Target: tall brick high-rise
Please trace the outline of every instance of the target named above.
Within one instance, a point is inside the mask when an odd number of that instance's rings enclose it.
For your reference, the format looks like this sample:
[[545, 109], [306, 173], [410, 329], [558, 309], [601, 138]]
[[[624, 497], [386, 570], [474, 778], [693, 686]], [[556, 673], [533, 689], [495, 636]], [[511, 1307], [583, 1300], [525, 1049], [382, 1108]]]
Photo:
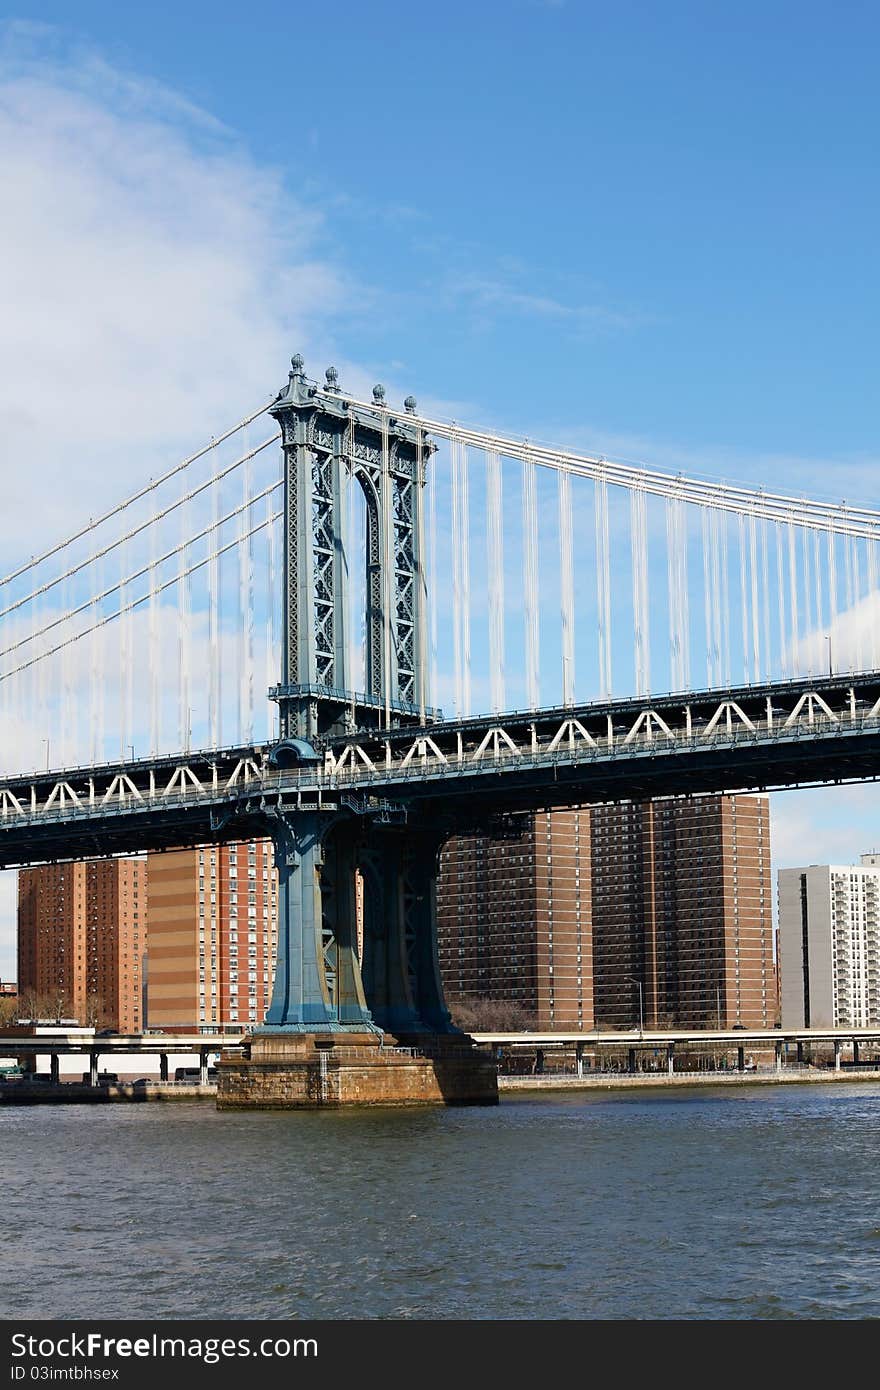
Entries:
[[147, 950], [147, 865], [144, 859], [115, 859], [35, 867], [20, 871], [18, 886], [18, 968], [19, 994], [24, 1008], [32, 998], [36, 1007], [62, 1012], [81, 1021], [126, 1032], [139, 1032], [143, 1027], [144, 958]]
[[767, 799], [751, 796], [713, 795], [591, 808], [593, 854], [594, 992], [596, 1018], [600, 1024], [625, 1028], [639, 1022], [640, 999], [645, 1027], [773, 1026], [777, 1012], [773, 945], [769, 810]]
[[715, 795], [565, 810], [522, 816], [519, 840], [455, 839], [444, 850], [438, 891], [439, 953], [445, 986], [450, 995], [519, 1003], [540, 1028], [649, 1027], [772, 1026], [776, 1013], [771, 894], [769, 812], [765, 798]]
[[149, 909], [151, 927], [148, 981], [148, 1016], [151, 1029], [213, 1031], [261, 1023], [269, 1006], [277, 945], [277, 883], [271, 841], [260, 841], [150, 854]]
[[589, 811], [575, 809], [515, 818], [509, 838], [463, 837], [451, 840], [443, 852], [438, 887], [438, 948], [442, 978], [449, 997], [486, 998], [518, 1006], [539, 1025], [591, 1029], [593, 1022]]

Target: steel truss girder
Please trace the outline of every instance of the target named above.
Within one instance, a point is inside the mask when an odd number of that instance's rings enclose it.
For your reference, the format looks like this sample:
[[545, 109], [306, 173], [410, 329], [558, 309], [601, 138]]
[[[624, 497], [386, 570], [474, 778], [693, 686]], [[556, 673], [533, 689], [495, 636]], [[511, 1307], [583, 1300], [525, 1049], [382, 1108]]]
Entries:
[[[326, 739], [317, 750], [302, 742], [300, 762], [277, 768], [266, 747], [251, 747], [40, 774], [0, 782], [0, 866], [241, 837], [268, 806], [303, 809], [349, 797], [351, 805], [430, 805], [461, 816], [492, 801], [498, 813], [521, 806], [551, 806], [650, 796], [868, 779], [880, 775], [880, 675], [693, 694], [686, 705], [676, 698], [617, 702], [428, 726], [347, 740]], [[217, 818], [238, 817], [240, 829], [229, 835]]]

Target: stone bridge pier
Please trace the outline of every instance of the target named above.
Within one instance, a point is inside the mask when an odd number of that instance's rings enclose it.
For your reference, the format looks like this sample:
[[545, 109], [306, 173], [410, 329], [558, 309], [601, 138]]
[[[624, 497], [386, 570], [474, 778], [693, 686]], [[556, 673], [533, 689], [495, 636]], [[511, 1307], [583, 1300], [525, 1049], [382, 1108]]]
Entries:
[[268, 828], [274, 842], [279, 879], [278, 950], [273, 996], [265, 1022], [247, 1039], [243, 1056], [219, 1059], [218, 1105], [222, 1108], [292, 1108], [324, 1105], [493, 1104], [499, 1099], [493, 1060], [452, 1025], [444, 1000], [437, 959], [436, 884], [439, 853], [447, 833], [435, 827], [414, 825], [393, 809], [365, 810], [342, 809], [270, 813]]

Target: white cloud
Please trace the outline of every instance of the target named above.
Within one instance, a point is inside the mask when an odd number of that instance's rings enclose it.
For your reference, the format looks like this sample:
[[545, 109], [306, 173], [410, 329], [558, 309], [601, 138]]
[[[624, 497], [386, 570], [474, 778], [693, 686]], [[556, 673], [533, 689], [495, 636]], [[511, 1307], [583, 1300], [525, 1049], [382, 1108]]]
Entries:
[[858, 861], [859, 856], [880, 846], [880, 787], [875, 782], [837, 787], [833, 786], [775, 793], [771, 798], [771, 848], [774, 866], [780, 868], [826, 863], [849, 864]]
[[[322, 213], [289, 196], [280, 172], [263, 166], [215, 119], [157, 83], [114, 69], [97, 54], [63, 48], [58, 33], [47, 26], [17, 23], [0, 28], [0, 314], [0, 462], [4, 502], [0, 517], [4, 570], [64, 534], [245, 414], [281, 386], [291, 351], [332, 355], [331, 326], [336, 311], [357, 312], [363, 297], [322, 251]], [[0, 875], [0, 978], [14, 975], [14, 876]], [[40, 731], [22, 725], [11, 735], [32, 753]], [[353, 385], [364, 387], [368, 378], [352, 372]]]
[[449, 292], [479, 310], [485, 311], [494, 310], [561, 322], [580, 329], [621, 329], [630, 327], [638, 321], [638, 316], [598, 304], [565, 301], [546, 294], [539, 294], [519, 288], [517, 284], [490, 276], [477, 274], [465, 274], [447, 280]]
[[874, 590], [821, 628], [810, 632], [796, 646], [796, 669], [806, 671], [823, 671], [829, 669], [838, 672], [875, 670], [878, 659], [878, 632], [880, 628], [880, 591]]
[[155, 84], [117, 73], [93, 56], [42, 63], [22, 54], [18, 29], [0, 56], [0, 168], [4, 192], [0, 221], [0, 298], [4, 330], [0, 344], [0, 432], [5, 501], [0, 529], [5, 551], [35, 546], [173, 460], [194, 441], [202, 442], [281, 386], [289, 352], [327, 338], [315, 325], [356, 296], [338, 269], [320, 255], [321, 215], [288, 196], [279, 173], [260, 166], [213, 120]]

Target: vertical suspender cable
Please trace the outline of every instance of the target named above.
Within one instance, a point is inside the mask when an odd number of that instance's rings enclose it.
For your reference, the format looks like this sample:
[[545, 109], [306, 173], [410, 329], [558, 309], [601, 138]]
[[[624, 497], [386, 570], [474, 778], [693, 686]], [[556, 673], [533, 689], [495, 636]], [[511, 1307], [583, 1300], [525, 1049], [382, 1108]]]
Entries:
[[607, 480], [601, 473], [595, 480], [596, 575], [599, 657], [599, 694], [602, 699], [610, 698], [612, 690], [610, 576], [609, 530]]
[[768, 528], [766, 518], [762, 518], [761, 522], [760, 539], [761, 563], [762, 613], [763, 621], [763, 672], [765, 680], [770, 680], [772, 673], [772, 656], [770, 626], [769, 560], [768, 551]]
[[[38, 707], [40, 714], [40, 726], [48, 730], [53, 727], [49, 706], [48, 690], [49, 668], [50, 659], [44, 655], [39, 664], [39, 690]], [[45, 620], [48, 602], [45, 596], [41, 602], [44, 620]], [[43, 644], [44, 652], [48, 644], [44, 638]]]
[[540, 697], [539, 680], [539, 636], [538, 559], [536, 473], [535, 466], [527, 455], [522, 461], [522, 529], [524, 545], [523, 568], [525, 639], [526, 691], [528, 707], [534, 709], [538, 707]]
[[781, 675], [787, 678], [790, 673], [790, 657], [786, 626], [784, 556], [782, 522], [775, 521], [775, 553], [777, 580], [777, 620]]
[[462, 713], [467, 716], [471, 714], [471, 642], [470, 547], [469, 486], [468, 466], [469, 462], [467, 446], [460, 442], [459, 448], [461, 528], [460, 557], [462, 665]]
[[710, 568], [712, 584], [712, 633], [714, 681], [721, 685], [724, 680], [724, 667], [722, 663], [722, 626], [726, 621], [726, 611], [723, 607], [721, 595], [722, 575], [722, 564], [726, 575], [726, 546], [722, 553], [722, 516], [717, 509], [711, 509], [709, 519], [710, 553]]
[[852, 654], [856, 671], [865, 671], [865, 653], [863, 653], [862, 627], [858, 612], [862, 605], [862, 567], [859, 561], [859, 554], [861, 550], [858, 537], [852, 534], [849, 540], [852, 550], [852, 607], [854, 607], [854, 620], [851, 625], [855, 627], [855, 650]]
[[189, 752], [191, 737], [191, 723], [190, 654], [191, 638], [190, 634], [191, 580], [188, 574], [188, 508], [186, 502], [182, 502], [180, 509], [180, 520], [181, 540], [179, 556], [179, 569], [177, 586], [178, 600], [178, 746]]
[[713, 640], [713, 606], [712, 602], [709, 533], [709, 508], [700, 507], [703, 584], [703, 600], [707, 688], [716, 685]]
[[574, 602], [571, 477], [567, 471], [561, 470], [557, 473], [560, 540], [560, 577], [563, 704], [568, 705], [574, 704], [575, 678]]
[[469, 494], [467, 470], [467, 451], [457, 436], [451, 440], [452, 496], [453, 596], [453, 636], [455, 651], [456, 712], [460, 718], [470, 713], [470, 579], [469, 556]]
[[866, 542], [867, 556], [867, 600], [869, 600], [869, 627], [870, 635], [867, 655], [872, 671], [877, 671], [877, 543], [871, 538]]
[[749, 516], [749, 546], [751, 593], [752, 670], [754, 682], [760, 681], [761, 675], [759, 629], [758, 590], [759, 583], [756, 522], [754, 511]]
[[240, 596], [239, 611], [240, 626], [239, 631], [239, 723], [238, 736], [245, 743], [253, 743], [253, 696], [254, 692], [253, 647], [254, 608], [252, 530], [251, 479], [252, 461], [246, 458], [242, 468], [243, 505], [240, 515], [240, 531], [238, 547]]
[[751, 683], [751, 667], [749, 657], [749, 603], [748, 605], [749, 589], [747, 577], [748, 553], [745, 537], [745, 515], [741, 512], [737, 512], [738, 536], [738, 565], [740, 581], [740, 612], [741, 622], [743, 678], [746, 685]]
[[667, 600], [669, 631], [670, 671], [668, 689], [677, 690], [682, 689], [680, 636], [681, 622], [679, 603], [677, 546], [678, 545], [676, 499], [668, 495], [665, 500], [666, 528], [667, 588]]
[[677, 501], [678, 538], [677, 553], [677, 564], [679, 603], [681, 667], [682, 689], [686, 690], [690, 688], [691, 681], [690, 662], [690, 624], [688, 570], [688, 510], [684, 501], [680, 497]]
[[632, 566], [636, 683], [637, 695], [647, 695], [650, 690], [650, 656], [649, 601], [647, 575], [647, 524], [645, 491], [638, 479], [630, 492], [630, 530]]
[[209, 671], [208, 716], [210, 746], [215, 749], [221, 746], [222, 732], [222, 687], [221, 680], [222, 662], [221, 645], [222, 641], [221, 610], [220, 534], [221, 483], [217, 480], [216, 445], [211, 452], [214, 476], [211, 488], [212, 524], [208, 539], [208, 574], [207, 578]]
[[729, 534], [727, 513], [719, 515], [720, 549], [721, 634], [724, 665], [724, 684], [729, 687], [731, 683], [730, 609], [729, 598]]
[[98, 626], [98, 612], [97, 595], [100, 591], [97, 570], [97, 561], [93, 558], [90, 563], [88, 571], [92, 597], [89, 619], [91, 630], [89, 665], [89, 761], [93, 766], [101, 760], [102, 748], [102, 722], [98, 713], [99, 693], [103, 684], [103, 673], [100, 655], [100, 639], [102, 630]]
[[[127, 611], [124, 617], [128, 624], [127, 635], [127, 657], [125, 665], [125, 705], [124, 728], [130, 746], [134, 746], [135, 734], [135, 667], [136, 661], [135, 646], [144, 644], [136, 644], [134, 638], [136, 618], [134, 611]], [[130, 572], [128, 566], [130, 551], [125, 554], [126, 573]]]
[[690, 683], [689, 616], [687, 581], [687, 520], [684, 501], [679, 497], [669, 496], [666, 501], [668, 618], [669, 626], [671, 665], [671, 689], [686, 690]]
[[788, 550], [789, 591], [790, 601], [789, 605], [791, 652], [790, 672], [793, 676], [801, 674], [800, 630], [798, 600], [798, 584], [796, 546], [793, 522], [790, 518], [787, 523]]
[[[846, 591], [846, 612], [851, 622], [855, 603], [855, 573], [853, 541], [851, 535], [845, 534], [844, 541], [845, 573]], [[849, 667], [851, 671], [854, 667], [855, 659], [854, 644], [849, 649]]]
[[[267, 549], [265, 611], [265, 683], [267, 691], [277, 684], [279, 678], [276, 672], [276, 625], [275, 621], [277, 597], [276, 590], [276, 523], [273, 519], [273, 496], [270, 492], [265, 498], [266, 514], [266, 545]], [[276, 738], [275, 721], [277, 705], [271, 698], [267, 698], [266, 711], [266, 726], [268, 739]]]
[[161, 732], [160, 699], [160, 668], [161, 662], [158, 601], [157, 524], [154, 518], [150, 525], [150, 537], [151, 559], [149, 574], [149, 651], [150, 673], [150, 748], [153, 756], [158, 755]]
[[119, 678], [119, 757], [124, 762], [126, 755], [126, 745], [129, 670], [134, 656], [129, 649], [129, 639], [131, 616], [127, 611], [128, 603], [127, 587], [124, 581], [127, 572], [128, 560], [128, 545], [124, 541], [119, 549], [120, 581], [118, 592], [119, 615], [118, 628], [115, 634], [119, 660], [118, 674]]
[[[812, 639], [814, 634], [813, 611], [813, 590], [810, 571], [811, 559], [810, 530], [805, 525], [801, 530], [801, 543], [803, 574], [803, 605], [805, 637], [804, 644], [804, 655], [807, 666], [808, 673], [812, 673], [814, 666], [813, 648]], [[820, 664], [817, 669], [821, 669], [821, 644], [817, 643], [817, 654]]]
[[490, 449], [486, 455], [487, 479], [486, 493], [487, 505], [487, 532], [490, 684], [492, 710], [497, 713], [505, 709], [504, 572], [501, 459], [497, 451]]
[[460, 555], [462, 548], [462, 529], [460, 489], [459, 442], [456, 436], [451, 436], [450, 443], [452, 520], [453, 616], [454, 677], [455, 683], [455, 714], [461, 719], [463, 712], [462, 604]]
[[[829, 636], [833, 637], [838, 611], [838, 599], [836, 561], [837, 550], [836, 535], [833, 529], [829, 529], [827, 534], [828, 560], [827, 564], [829, 603], [828, 628]], [[829, 659], [833, 664], [833, 649]]]
[[[74, 703], [72, 693], [71, 665], [73, 650], [66, 640], [71, 634], [71, 622], [67, 615], [61, 630], [61, 635], [65, 642], [61, 652], [61, 717], [59, 721], [61, 732], [62, 766], [75, 762], [75, 755], [73, 751], [75, 725], [73, 721]], [[69, 615], [71, 606], [69, 596], [69, 580], [65, 580], [62, 587], [62, 596], [63, 612]]]
[[[40, 680], [39, 667], [42, 663], [37, 659], [30, 669], [28, 691], [28, 702], [31, 718], [37, 720], [37, 727], [45, 727], [40, 706], [39, 693]], [[35, 631], [39, 626], [38, 618], [39, 604], [39, 599], [28, 605], [28, 611], [33, 611], [32, 621]], [[32, 649], [35, 658], [39, 658], [39, 649], [38, 644], [34, 643]], [[36, 766], [37, 748], [34, 755], [34, 761]]]
[[815, 528], [812, 532], [813, 554], [813, 563], [815, 587], [815, 621], [817, 634], [821, 637], [824, 630], [824, 621], [822, 597], [822, 584], [820, 546], [820, 532]]

